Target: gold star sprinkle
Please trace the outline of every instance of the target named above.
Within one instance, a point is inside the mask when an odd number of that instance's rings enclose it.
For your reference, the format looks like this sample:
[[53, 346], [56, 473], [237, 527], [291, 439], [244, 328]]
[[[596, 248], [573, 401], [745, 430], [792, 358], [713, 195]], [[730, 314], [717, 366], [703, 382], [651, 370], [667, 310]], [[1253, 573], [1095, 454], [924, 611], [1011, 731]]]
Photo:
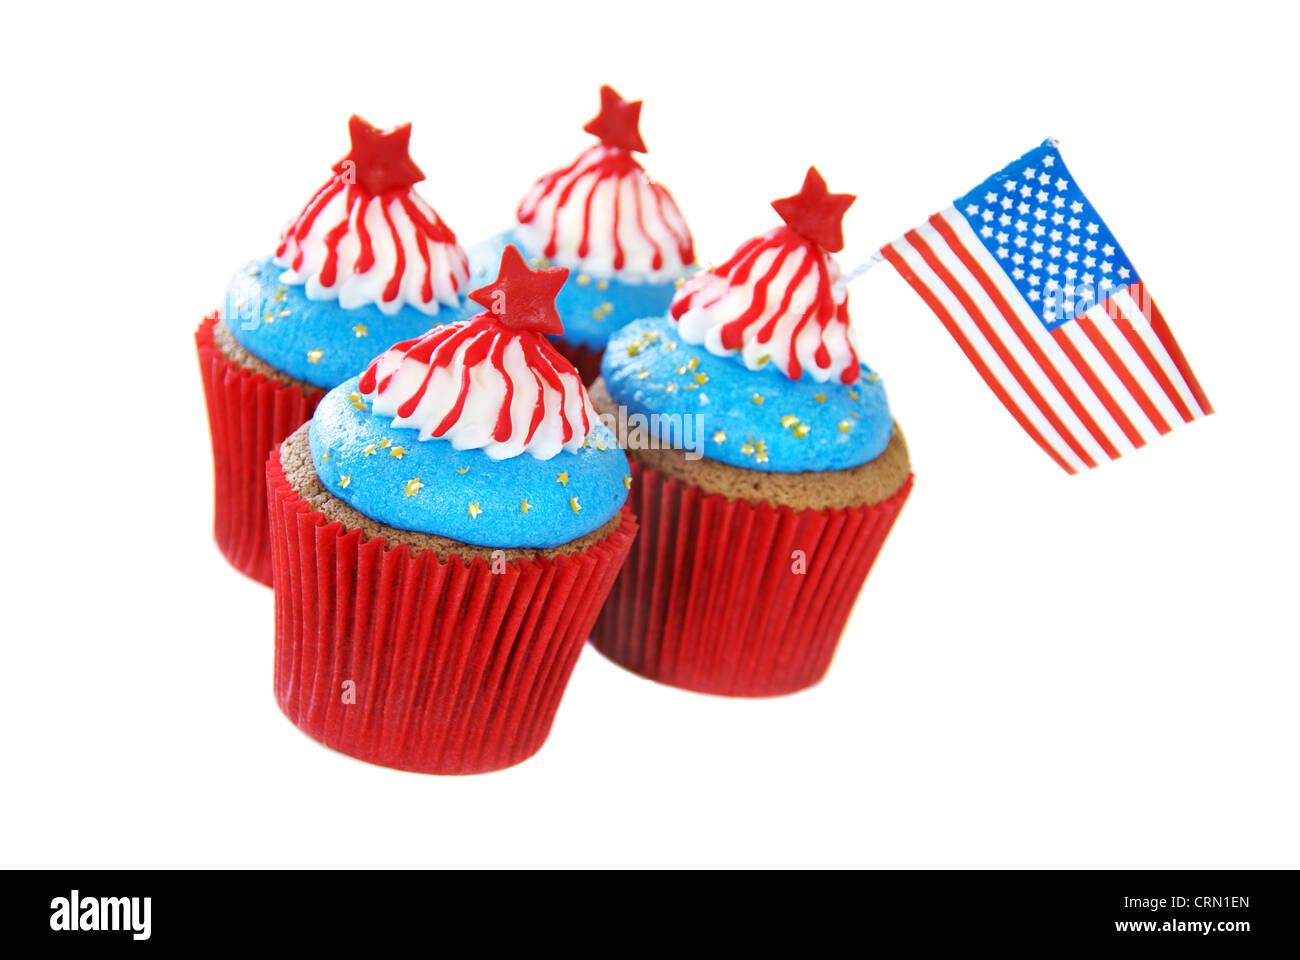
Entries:
[[675, 288], [679, 289], [683, 286], [685, 282], [685, 278], [677, 278], [674, 282]]
[[274, 298], [277, 301], [284, 301], [287, 297], [287, 287], [282, 285], [278, 287], [278, 288]]
[[323, 350], [319, 348], [310, 350], [307, 354], [307, 358], [310, 363], [314, 364], [318, 363], [323, 356]]
[[659, 333], [653, 332], [647, 332], [642, 334], [642, 340], [650, 344], [658, 343], [660, 339]]
[[683, 389], [688, 390], [699, 390], [699, 385], [695, 383], [688, 383], [684, 385]]
[[751, 396], [751, 402], [760, 405], [764, 402], [764, 397], [761, 395], [756, 393]]
[[469, 470], [469, 466], [461, 467], [456, 469], [457, 474], [465, 475]]
[[681, 365], [676, 368], [676, 373], [679, 375], [683, 375], [687, 372], [687, 368], [685, 365]]
[[569, 481], [569, 476], [567, 472], [561, 472], [556, 475], [557, 482], [566, 487]]
[[859, 399], [859, 395], [856, 390], [850, 389], [849, 392], [850, 397], [855, 400]]
[[868, 380], [873, 383], [879, 382], [879, 378], [877, 374], [873, 372], [869, 372], [867, 375]]
[[406, 496], [411, 497], [415, 496], [424, 485], [418, 478], [413, 478], [406, 483], [403, 489]]
[[678, 345], [676, 341], [665, 341], [664, 346], [665, 350], [673, 351], [677, 349]]
[[322, 457], [321, 461], [323, 465], [323, 463], [327, 462], [330, 456], [330, 451], [326, 451]]
[[630, 489], [632, 483], [632, 479], [630, 475], [625, 475], [624, 479], [624, 483], [625, 489]]
[[595, 443], [596, 448], [600, 451], [605, 451], [607, 448], [607, 446], [603, 440], [598, 439]]
[[811, 427], [804, 423], [800, 423], [794, 428], [793, 433], [796, 438], [804, 438], [810, 433]]
[[781, 426], [787, 429], [799, 423], [799, 420], [795, 415], [788, 414], [780, 418]]
[[639, 370], [635, 375], [637, 379], [647, 379], [650, 375], [650, 371], [644, 368]]
[[357, 392], [350, 393], [347, 399], [356, 409], [364, 411], [366, 409], [366, 405], [361, 395]]
[[750, 456], [755, 452], [755, 447], [751, 440], [742, 445], [740, 449], [743, 455]]
[[386, 449], [391, 446], [392, 442], [390, 438], [385, 438], [380, 440], [378, 445], [382, 448]]
[[768, 354], [763, 354], [757, 358], [755, 362], [756, 368], [761, 369], [765, 367], [770, 361], [772, 357]]
[[581, 508], [578, 500], [576, 496], [570, 497], [570, 504], [571, 508], [575, 514], [580, 512]]
[[549, 260], [545, 257], [537, 257], [531, 259], [531, 264], [537, 268], [545, 268], [549, 267]]
[[479, 504], [480, 503], [472, 502], [468, 504], [467, 511], [468, 515], [473, 519], [475, 519], [483, 512]]
[[263, 317], [263, 321], [267, 323], [274, 323], [274, 315], [271, 311], [267, 311]]
[[699, 364], [699, 360], [698, 356], [696, 356], [691, 358], [687, 365], [687, 368], [692, 371], [696, 370]]
[[290, 315], [290, 311], [287, 307], [279, 311], [278, 316], [282, 318]]
[[706, 373], [699, 372], [695, 374], [694, 378], [697, 384], [702, 385], [708, 382], [709, 379]]
[[369, 457], [368, 456], [376, 454], [377, 450], [377, 445], [372, 443], [366, 446], [363, 450], [363, 456]]
[[355, 337], [360, 338], [368, 336], [368, 328], [365, 324], [359, 323], [352, 327]]
[[822, 404], [826, 403], [827, 398], [824, 393], [819, 393], [813, 397], [817, 403]]
[[607, 280], [603, 279], [598, 281], [596, 285], [598, 290], [602, 291], [608, 289], [609, 284]]
[[634, 343], [627, 348], [627, 353], [629, 357], [634, 357], [640, 354], [640, 345]]
[[580, 273], [576, 278], [576, 283], [581, 286], [587, 286], [590, 282], [590, 277], [584, 273]]
[[391, 448], [389, 452], [390, 457], [401, 459], [405, 452], [404, 448], [399, 445]]
[[676, 392], [677, 388], [677, 384], [671, 382], [666, 384], [664, 388], [665, 392], [670, 394]]
[[839, 432], [846, 433], [851, 431], [853, 425], [851, 421], [846, 419], [847, 420], [841, 420], [838, 424]]
[[350, 474], [340, 476], [339, 485], [341, 488], [345, 488], [349, 485], [351, 477]]
[[725, 443], [726, 439], [726, 435], [724, 431], [720, 430], [714, 433], [712, 438], [714, 442], [720, 444]]

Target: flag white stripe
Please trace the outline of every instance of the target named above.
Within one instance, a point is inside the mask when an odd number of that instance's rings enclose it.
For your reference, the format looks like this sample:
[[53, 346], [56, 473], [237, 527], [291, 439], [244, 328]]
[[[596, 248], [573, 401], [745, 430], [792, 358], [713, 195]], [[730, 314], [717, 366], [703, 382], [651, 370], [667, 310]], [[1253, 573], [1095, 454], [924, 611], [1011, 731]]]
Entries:
[[[968, 221], [955, 208], [951, 207], [940, 214], [1015, 313], [1026, 331], [1119, 454], [1135, 448], [1054, 338], [1047, 330], [998, 263], [975, 234]], [[1099, 463], [1110, 458], [1047, 379], [1044, 394], [1058, 411], [1079, 441]], [[982, 309], [987, 297], [977, 279], [972, 276], [968, 285], [963, 278], [970, 273], [958, 260], [955, 265], [962, 268], [963, 283], [972, 290], [972, 296], [978, 291]], [[990, 302], [988, 307], [997, 315], [999, 332], [1006, 330], [1005, 336], [1020, 341], [1015, 333], [1007, 327], [995, 305]], [[1029, 362], [1038, 368], [1030, 356]]]
[[[1002, 315], [997, 306], [984, 290], [977, 277], [973, 275], [934, 226], [927, 222], [917, 228], [917, 232], [929, 246], [954, 279], [980, 311], [993, 334], [997, 337], [1073, 438], [1097, 462], [1108, 458], [1096, 443], [1021, 340]], [[971, 330], [974, 336], [983, 337], [972, 321]], [[1069, 446], [1067, 441], [1061, 436], [1061, 445]], [[1056, 437], [1060, 434], [1048, 425]]]
[[[905, 237], [893, 245], [917, 277], [944, 306], [982, 360], [1010, 397], [1024, 418], [1030, 422], [1063, 460], [1079, 471], [1086, 470], [1088, 466], [1080, 460], [1041, 413], [973, 322], [969, 314], [941, 279], [934, 273], [921, 255]], [[941, 238], [922, 237], [934, 250], [933, 238], [944, 248], [948, 249]]]
[[[1068, 322], [1057, 328], [1065, 333], [1082, 357], [1084, 362], [1093, 372], [1144, 440], [1148, 442], [1160, 435], [1150, 422], [1132, 395], [1106, 360], [1076, 322]], [[1085, 314], [1096, 323], [1099, 312], [1102, 324], [1106, 322], [1103, 306], [1097, 305]]]
[[[1166, 374], [1194, 418], [1204, 417], [1205, 413], [1191, 391], [1178, 368], [1155, 333], [1140, 307], [1126, 289], [1114, 296], [1126, 316], [1131, 319], [1135, 330]], [[1181, 414], [1178, 419], [1179, 423], [1183, 422]]]
[[1105, 308], [1100, 306], [1088, 312], [1088, 316], [1094, 319], [1095, 326], [1152, 404], [1170, 427], [1183, 422], [1182, 417], [1172, 403], [1141, 357], [1134, 349], [1117, 325], [1117, 321], [1109, 316]]

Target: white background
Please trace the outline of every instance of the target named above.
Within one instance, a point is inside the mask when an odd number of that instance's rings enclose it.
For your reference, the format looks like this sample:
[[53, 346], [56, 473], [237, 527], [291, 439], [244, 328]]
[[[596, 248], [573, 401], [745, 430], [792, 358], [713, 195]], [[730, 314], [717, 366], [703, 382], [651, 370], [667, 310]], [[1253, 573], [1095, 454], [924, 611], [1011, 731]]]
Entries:
[[[5, 297], [3, 675], [0, 679], [0, 861], [5, 866], [537, 866], [1300, 867], [1297, 825], [1296, 298], [1295, 22], [1283, 6], [1068, 4], [827, 6], [792, 4], [612, 3], [385, 8], [378, 4], [39, 11], [30, 3], [5, 14], [2, 250]], [[355, 110], [381, 126], [413, 120], [412, 153], [429, 178], [420, 191], [467, 242], [504, 228], [531, 181], [582, 150], [602, 81], [645, 103], [646, 169], [673, 190], [707, 263], [776, 221], [767, 201], [794, 192], [813, 162], [835, 190], [856, 192], [841, 263], [851, 266], [1050, 134], [1139, 267], [1219, 412], [1089, 476], [1067, 477], [1020, 432], [918, 297], [885, 265], [854, 284], [851, 307], [866, 359], [882, 372], [911, 447], [917, 485], [855, 611], [827, 681], [799, 696], [733, 702], [655, 686], [585, 650], [545, 748], [509, 772], [461, 779], [410, 775], [354, 761], [309, 741], [279, 714], [271, 692], [272, 592], [230, 570], [211, 543], [211, 454], [191, 334], [244, 259], [265, 254], [347, 146], [346, 117]]]

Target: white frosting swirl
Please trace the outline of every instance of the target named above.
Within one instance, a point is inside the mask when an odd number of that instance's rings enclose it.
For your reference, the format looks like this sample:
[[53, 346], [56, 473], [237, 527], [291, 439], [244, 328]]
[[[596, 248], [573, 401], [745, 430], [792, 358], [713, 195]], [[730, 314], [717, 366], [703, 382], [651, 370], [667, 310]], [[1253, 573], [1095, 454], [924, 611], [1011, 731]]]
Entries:
[[855, 337], [848, 320], [847, 291], [835, 285], [841, 274], [836, 262], [822, 249], [784, 226], [744, 243], [726, 263], [690, 277], [679, 292], [670, 309], [684, 341], [702, 346], [718, 356], [739, 353], [747, 368], [758, 369], [771, 363], [796, 380], [806, 371], [817, 383], [835, 379], [846, 384], [856, 382], [860, 375]]
[[599, 143], [581, 154], [573, 164], [544, 176], [530, 189], [518, 208], [518, 237], [530, 250], [539, 251], [555, 263], [599, 277], [617, 276], [624, 282], [658, 282], [678, 278], [694, 260], [691, 233], [667, 189], [650, 179], [628, 150]]
[[467, 256], [438, 214], [411, 188], [389, 190], [374, 196], [337, 176], [324, 185], [283, 233], [274, 262], [286, 268], [280, 279], [285, 284], [304, 284], [307, 298], [315, 300], [336, 299], [344, 310], [373, 304], [390, 316], [407, 304], [428, 315], [436, 315], [440, 305], [459, 306], [459, 295], [470, 278]]
[[360, 380], [359, 392], [373, 400], [374, 414], [393, 417], [392, 426], [418, 428], [421, 441], [435, 436], [448, 440], [457, 449], [482, 449], [491, 459], [508, 459], [526, 452], [540, 460], [548, 460], [563, 450], [578, 451], [598, 418], [577, 371], [539, 333], [515, 331], [482, 314], [467, 320], [434, 328], [423, 337], [395, 345], [372, 362]]

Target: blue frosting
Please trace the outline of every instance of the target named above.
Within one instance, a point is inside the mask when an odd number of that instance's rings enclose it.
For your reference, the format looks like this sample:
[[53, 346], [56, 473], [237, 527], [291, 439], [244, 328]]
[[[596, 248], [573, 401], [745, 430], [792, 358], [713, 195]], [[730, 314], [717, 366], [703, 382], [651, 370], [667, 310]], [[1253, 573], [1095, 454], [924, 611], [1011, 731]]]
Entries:
[[328, 393], [316, 410], [308, 430], [312, 459], [322, 483], [334, 495], [372, 519], [400, 529], [438, 535], [469, 544], [506, 548], [547, 548], [559, 546], [595, 530], [615, 516], [626, 500], [630, 470], [612, 432], [597, 422], [584, 447], [575, 453], [564, 451], [545, 461], [525, 453], [507, 460], [493, 460], [480, 450], [456, 450], [448, 441], [436, 438], [420, 441], [417, 429], [392, 427], [391, 417], [375, 416], [357, 391], [358, 377], [353, 377]]
[[666, 314], [633, 322], [613, 333], [602, 362], [602, 376], [614, 402], [626, 408], [629, 426], [637, 426], [630, 417], [660, 415], [657, 427], [652, 420], [641, 428], [674, 446], [696, 449], [708, 458], [743, 468], [772, 472], [795, 472], [845, 469], [872, 461], [884, 451], [892, 433], [892, 419], [881, 379], [864, 364], [859, 382], [850, 386], [834, 380], [819, 384], [806, 374], [794, 382], [773, 365], [750, 371], [737, 356], [715, 356], [701, 346], [681, 342], [676, 325]]
[[466, 298], [458, 309], [440, 305], [437, 315], [427, 315], [408, 305], [395, 314], [386, 315], [373, 305], [344, 310], [336, 300], [309, 300], [302, 285], [283, 285], [279, 279], [284, 270], [269, 257], [252, 262], [236, 274], [228, 286], [224, 317], [236, 340], [252, 354], [293, 377], [327, 389], [362, 371], [371, 360], [397, 342], [418, 337], [434, 326], [457, 321], [481, 312], [482, 308]]
[[[604, 347], [611, 333], [631, 320], [658, 315], [666, 311], [678, 288], [677, 280], [655, 283], [626, 283], [614, 278], [598, 278], [573, 270], [556, 299], [556, 306], [564, 326], [563, 339], [598, 350]], [[468, 251], [473, 288], [488, 283], [495, 275], [505, 246], [513, 243], [530, 262], [542, 258], [541, 252], [531, 249], [518, 238], [516, 229], [512, 228], [479, 244]], [[692, 268], [682, 272], [682, 278], [694, 272]]]

